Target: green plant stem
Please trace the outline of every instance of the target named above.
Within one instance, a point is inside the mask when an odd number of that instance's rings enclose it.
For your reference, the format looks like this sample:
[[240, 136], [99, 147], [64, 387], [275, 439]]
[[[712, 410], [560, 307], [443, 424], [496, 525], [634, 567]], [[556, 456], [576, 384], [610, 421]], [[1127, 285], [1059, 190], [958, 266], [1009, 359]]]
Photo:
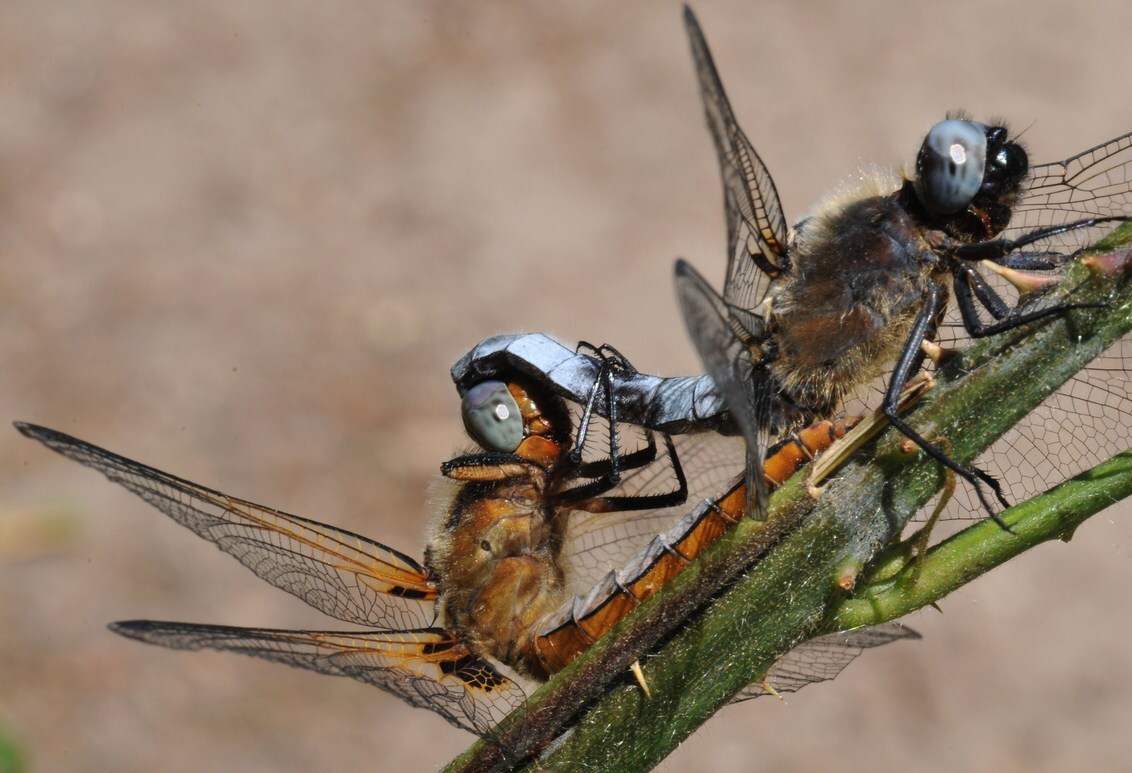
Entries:
[[1059, 539], [1114, 500], [1132, 494], [1132, 452], [1127, 452], [1047, 493], [1005, 513], [1015, 533], [1007, 533], [991, 522], [981, 522], [939, 545], [927, 556], [918, 581], [910, 581], [911, 565], [894, 580], [834, 606], [823, 625], [813, 628], [814, 611], [830, 605], [829, 584], [813, 581], [836, 571], [844, 547], [829, 525], [808, 524], [782, 543], [762, 561], [744, 579], [669, 643], [644, 671], [654, 693], [651, 701], [630, 684], [617, 689], [588, 711], [571, 737], [532, 767], [541, 770], [647, 770], [666, 756], [678, 743], [774, 663], [776, 657], [804, 636], [885, 622], [940, 599], [973, 578], [1044, 541]]
[[[496, 745], [479, 741], [450, 765], [448, 770], [488, 770], [508, 766], [542, 750], [566, 726], [572, 715], [620, 678], [633, 659], [671, 637], [644, 669], [654, 697], [647, 703], [635, 686], [618, 687], [587, 710], [574, 732], [533, 765], [539, 769], [637, 770], [652, 767], [787, 649], [848, 619], [882, 623], [890, 610], [916, 608], [886, 592], [912, 595], [900, 570], [886, 586], [865, 587], [861, 603], [853, 607], [841, 587], [852, 585], [863, 568], [938, 488], [943, 477], [937, 464], [921, 456], [913, 460], [900, 450], [904, 437], [890, 430], [846, 464], [815, 507], [795, 480], [773, 499], [767, 524], [743, 523], [725, 535], [702, 556], [538, 692], [500, 727]], [[1086, 266], [1074, 265], [1054, 295], [1075, 303], [1108, 302], [1108, 308], [1081, 310], [977, 344], [942, 372], [939, 384], [907, 418], [926, 437], [946, 437], [957, 462], [967, 463], [1093, 358], [1132, 328], [1132, 282], [1093, 275]], [[1009, 518], [1020, 518], [1017, 534], [1007, 534], [991, 523], [976, 525], [954, 551], [969, 550], [983, 562], [977, 573], [963, 563], [945, 563], [939, 548], [924, 563], [916, 588], [952, 589], [1035, 543], [1058, 536], [1088, 516], [1088, 507], [1073, 515], [1065, 502], [1056, 521], [1011, 510]], [[688, 616], [752, 563], [751, 571], [689, 623]], [[1096, 504], [1124, 489], [1119, 485], [1088, 501]], [[1030, 533], [1031, 516], [1054, 531]], [[993, 546], [981, 551], [971, 545], [982, 540]]]
[[1069, 541], [1075, 529], [1089, 517], [1132, 494], [1132, 454], [1132, 450], [1117, 455], [1100, 465], [1004, 513], [1004, 518], [1012, 530], [1008, 533], [991, 522], [980, 522], [956, 534], [930, 549], [921, 562], [909, 562], [893, 577], [874, 584], [866, 583], [854, 596], [840, 604], [830, 622], [829, 630], [846, 630], [892, 620], [939, 600], [980, 575], [1043, 542], [1055, 540]]

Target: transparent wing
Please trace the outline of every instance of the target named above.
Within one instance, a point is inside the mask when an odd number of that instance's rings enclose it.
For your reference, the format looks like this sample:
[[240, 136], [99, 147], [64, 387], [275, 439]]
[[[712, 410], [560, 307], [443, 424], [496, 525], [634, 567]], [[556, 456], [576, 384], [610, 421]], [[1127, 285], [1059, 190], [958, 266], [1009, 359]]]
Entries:
[[[1132, 446], [1132, 337], [1126, 336], [1114, 343], [1032, 411], [1020, 418], [1016, 424], [977, 458], [974, 463], [1000, 481], [1009, 500], [1016, 503], [1026, 500]], [[972, 520], [986, 515], [971, 490], [960, 485], [943, 514], [944, 520]], [[966, 332], [957, 309], [952, 303], [940, 333], [940, 343], [951, 349], [966, 349], [973, 341]], [[996, 291], [1026, 311], [1049, 304], [1043, 295], [1022, 299], [996, 284]], [[1066, 318], [1072, 323], [1074, 311]]]
[[747, 450], [746, 476], [749, 512], [756, 517], [763, 517], [767, 496], [766, 484], [762, 474], [769, 439], [766, 409], [756, 401], [757, 385], [753, 383], [754, 364], [750, 347], [739, 335], [727, 304], [687, 262], [678, 259], [675, 271], [677, 295], [686, 326], [706, 369], [722, 395], [734, 420], [746, 442]]
[[744, 309], [753, 309], [761, 300], [766, 281], [782, 270], [787, 241], [787, 227], [776, 188], [766, 167], [737, 123], [702, 32], [692, 11], [686, 7], [684, 16], [700, 86], [708, 126], [715, 144], [722, 174], [730, 253], [724, 295], [729, 303]]
[[[975, 464], [998, 479], [1011, 502], [1022, 502], [1132, 446], [1132, 337], [1120, 339], [1017, 423], [975, 460]], [[974, 494], [965, 487], [959, 486], [943, 515], [944, 520], [969, 520], [982, 518], [985, 514]]]
[[[710, 431], [673, 436], [673, 442], [686, 476], [688, 495], [685, 502], [671, 507], [632, 512], [608, 512], [609, 513], [571, 512], [568, 517], [561, 562], [566, 570], [569, 594], [586, 595], [594, 585], [605, 579], [610, 571], [624, 569], [627, 565], [647, 566], [638, 554], [662, 534], [668, 544], [685, 544], [686, 535], [678, 531], [677, 523], [686, 524], [686, 517], [706, 501], [719, 503], [735, 485], [736, 477], [746, 460], [743, 438], [722, 436]], [[848, 430], [844, 423], [818, 422], [769, 447], [763, 472], [769, 484], [782, 483], [801, 466], [822, 453]], [[626, 472], [621, 484], [633, 488], [651, 484], [652, 480], [661, 476], [652, 465]], [[694, 527], [714, 528], [719, 523], [713, 518]], [[710, 538], [699, 538], [694, 541], [703, 545]], [[849, 419], [849, 426], [856, 424], [859, 418]], [[651, 483], [638, 483], [638, 477]], [[686, 547], [679, 548], [685, 556]]]
[[424, 628], [434, 623], [433, 601], [438, 593], [422, 566], [410, 557], [357, 534], [241, 500], [152, 468], [65, 434], [39, 426], [17, 423], [16, 428], [24, 435], [77, 462], [98, 471], [235, 558], [267, 582], [302, 599], [311, 606], [339, 620], [389, 630]]
[[[1073, 156], [1064, 161], [1033, 166], [1020, 203], [1015, 206], [1010, 226], [1003, 235], [1012, 239], [1039, 228], [1058, 225], [1089, 218], [1132, 214], [1132, 133], [1128, 133]], [[1093, 242], [1119, 224], [1107, 223], [1095, 228], [1067, 233], [1049, 240], [1054, 245], [1076, 247]]]
[[[585, 593], [609, 572], [621, 568], [657, 535], [666, 532], [699, 502], [716, 496], [743, 467], [746, 458], [742, 438], [721, 436], [711, 431], [672, 436], [672, 440], [687, 479], [688, 497], [684, 503], [654, 510], [595, 513], [576, 511], [569, 513], [561, 563], [566, 570], [569, 594]], [[624, 472], [618, 489], [631, 493], [644, 490], [672, 489], [671, 468], [653, 464]]]
[[453, 633], [437, 629], [396, 632], [345, 632], [295, 631], [148, 621], [130, 621], [111, 624], [111, 630], [127, 637], [174, 649], [231, 651], [329, 675], [350, 677], [393, 693], [415, 707], [433, 710], [455, 725], [484, 737], [498, 722], [526, 699], [521, 687], [498, 671], [492, 664], [474, 655]]
[[807, 685], [834, 679], [850, 663], [865, 650], [900, 640], [912, 640], [922, 638], [918, 633], [897, 623], [889, 623], [867, 628], [822, 636], [803, 643], [779, 659], [768, 672], [764, 680], [753, 684], [741, 691], [731, 702], [738, 702], [768, 694], [767, 685], [777, 693], [794, 692]]

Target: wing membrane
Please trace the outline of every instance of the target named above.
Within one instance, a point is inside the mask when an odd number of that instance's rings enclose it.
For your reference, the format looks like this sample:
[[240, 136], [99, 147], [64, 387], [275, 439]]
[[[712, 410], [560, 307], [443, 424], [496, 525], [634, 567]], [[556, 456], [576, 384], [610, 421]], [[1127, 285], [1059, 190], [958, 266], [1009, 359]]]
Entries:
[[737, 694], [732, 703], [759, 697], [768, 693], [767, 685], [777, 693], [794, 692], [809, 684], [832, 680], [865, 650], [903, 639], [921, 639], [918, 633], [897, 623], [888, 623], [847, 632], [829, 634], [804, 642], [780, 658], [769, 670], [764, 680], [754, 683]]
[[17, 423], [17, 430], [57, 452], [105, 475], [241, 562], [261, 578], [336, 619], [385, 630], [425, 628], [434, 622], [433, 602], [437, 593], [421, 565], [406, 555], [354, 533], [238, 499], [169, 474], [59, 432], [34, 425]]
[[435, 711], [457, 726], [485, 736], [499, 721], [526, 699], [520, 686], [473, 653], [454, 634], [437, 628], [397, 632], [355, 632], [297, 631], [146, 621], [130, 621], [111, 624], [111, 629], [124, 636], [173, 649], [231, 651], [329, 675], [350, 677], [390, 692], [414, 706]]
[[[1072, 156], [1064, 161], [1033, 166], [1021, 200], [1014, 208], [1014, 214], [1010, 226], [1003, 234], [1008, 238], [1014, 238], [1038, 228], [1060, 225], [1088, 218], [1127, 215], [1132, 208], [1132, 132]], [[1053, 243], [1076, 246], [1092, 242], [1118, 224], [1109, 223], [1083, 232], [1077, 231], [1050, 239]]]
[[[687, 500], [679, 505], [652, 510], [597, 513], [574, 511], [569, 514], [561, 559], [572, 594], [585, 594], [610, 571], [620, 569], [655, 537], [665, 532], [697, 503], [707, 498], [713, 498], [739, 471], [744, 461], [743, 441], [736, 437], [725, 437], [709, 431], [672, 436], [672, 440], [687, 476], [688, 490]], [[633, 487], [647, 485], [637, 481], [658, 476], [652, 465], [623, 473], [622, 484]], [[671, 485], [667, 477], [664, 485]]]
[[728, 302], [745, 309], [753, 309], [761, 299], [766, 279], [780, 272], [786, 252], [787, 227], [773, 179], [735, 118], [701, 29], [691, 9], [685, 8], [685, 23], [693, 54], [708, 126], [716, 148], [722, 175], [730, 254], [724, 294]]
[[675, 270], [678, 299], [687, 328], [706, 369], [722, 395], [747, 444], [746, 481], [749, 513], [756, 517], [764, 517], [767, 494], [766, 483], [762, 474], [769, 438], [766, 419], [755, 404], [756, 386], [753, 382], [754, 364], [751, 349], [737, 332], [727, 304], [687, 262], [678, 259]]

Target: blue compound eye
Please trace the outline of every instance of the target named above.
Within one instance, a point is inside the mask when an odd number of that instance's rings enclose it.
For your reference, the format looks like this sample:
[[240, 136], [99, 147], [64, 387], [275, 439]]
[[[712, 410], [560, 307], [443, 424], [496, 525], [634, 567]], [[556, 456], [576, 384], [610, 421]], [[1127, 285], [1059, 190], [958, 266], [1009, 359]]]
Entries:
[[523, 438], [524, 424], [517, 403], [504, 383], [497, 381], [487, 381], [472, 387], [463, 397], [461, 412], [465, 427], [470, 437], [487, 451], [510, 452], [516, 450]]
[[970, 121], [951, 119], [935, 124], [927, 135], [918, 155], [916, 189], [922, 204], [935, 215], [949, 215], [958, 212], [970, 204], [982, 186], [986, 170], [987, 137], [985, 125]]

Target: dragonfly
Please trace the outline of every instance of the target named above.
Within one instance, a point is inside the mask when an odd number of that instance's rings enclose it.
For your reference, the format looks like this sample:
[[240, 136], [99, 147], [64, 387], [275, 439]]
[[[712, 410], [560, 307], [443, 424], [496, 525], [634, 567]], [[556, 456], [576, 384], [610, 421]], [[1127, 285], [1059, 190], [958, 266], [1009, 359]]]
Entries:
[[[17, 422], [19, 432], [108, 477], [233, 557], [262, 579], [335, 619], [360, 628], [352, 631], [292, 630], [138, 620], [113, 623], [110, 629], [129, 638], [176, 649], [231, 651], [330, 675], [350, 677], [393, 693], [411, 705], [432, 710], [456, 726], [488, 738], [499, 721], [524, 701], [531, 683], [557, 672], [706, 548], [743, 514], [742, 476], [736, 478], [737, 439], [699, 432], [674, 439], [644, 430], [644, 446], [623, 453], [624, 442], [611, 440], [617, 460], [580, 456], [572, 418], [564, 399], [519, 376], [506, 382], [488, 381], [469, 390], [461, 401], [465, 424], [478, 447], [443, 464], [442, 472], [456, 487], [448, 507], [434, 522], [423, 561], [361, 535], [222, 493], [46, 427]], [[791, 691], [833, 677], [865, 649], [919, 635], [897, 623], [818, 637], [791, 651], [738, 698]], [[824, 422], [786, 440], [767, 457], [767, 487], [773, 487], [847, 431], [851, 423]], [[640, 550], [640, 533], [625, 524], [671, 522], [675, 512], [684, 517]], [[604, 570], [606, 577], [580, 598], [572, 593]], [[605, 568], [633, 549], [639, 552], [616, 571]]]
[[[614, 378], [614, 403], [622, 419], [674, 434], [708, 429], [746, 437], [754, 471], [776, 435], [812, 421], [856, 412], [863, 394], [879, 393], [888, 419], [929, 454], [973, 485], [974, 500], [960, 486], [953, 498], [953, 517], [994, 516], [1009, 498], [1024, 499], [1132, 444], [1132, 342], [1122, 338], [1025, 417], [970, 468], [954, 463], [940, 448], [911, 430], [893, 403], [915, 373], [943, 361], [959, 339], [979, 338], [1068, 313], [1074, 307], [1043, 304], [1040, 289], [1056, 283], [1079, 248], [1128, 221], [1132, 206], [1132, 134], [1126, 134], [1055, 163], [1033, 164], [1009, 130], [956, 117], [940, 122], [924, 139], [912, 179], [875, 172], [848, 194], [842, 187], [789, 230], [775, 183], [735, 117], [702, 32], [691, 10], [684, 10], [707, 122], [717, 151], [723, 182], [729, 251], [722, 294], [717, 293], [688, 262], [677, 262], [677, 287], [685, 320], [707, 375], [667, 377], [628, 373]], [[453, 366], [452, 376], [459, 389], [510, 368], [545, 379], [566, 399], [581, 400], [601, 363], [544, 335], [533, 333], [490, 337], [471, 350]], [[755, 475], [748, 483], [753, 514], [762, 510], [766, 498]], [[969, 201], [946, 199], [955, 190], [975, 193]], [[969, 161], [951, 173], [952, 155]]]
[[[990, 495], [1003, 507], [1011, 506], [998, 480], [980, 468], [961, 465], [899, 416], [899, 396], [931, 355], [953, 293], [963, 329], [972, 338], [981, 338], [1061, 315], [1089, 304], [1012, 303], [978, 268], [986, 265], [1017, 286], [1028, 289], [1043, 282], [1041, 272], [1057, 275], [1075, 252], [1058, 249], [1107, 234], [1132, 218], [1132, 134], [1126, 134], [1060, 162], [1031, 166], [1026, 151], [1005, 126], [980, 123], [955, 113], [931, 128], [920, 147], [913, 173], [902, 180], [885, 173], [863, 174], [855, 187], [834, 192], [789, 230], [772, 176], [736, 120], [697, 19], [687, 6], [684, 15], [708, 123], [722, 171], [729, 251], [723, 294], [719, 294], [687, 261], [676, 261], [677, 296], [690, 337], [748, 446], [751, 470], [760, 470], [771, 435], [834, 413], [847, 397], [888, 374], [881, 407], [888, 421], [932, 458], [971, 485], [984, 510], [1004, 527]], [[752, 513], [765, 510], [765, 488], [754, 474]]]

